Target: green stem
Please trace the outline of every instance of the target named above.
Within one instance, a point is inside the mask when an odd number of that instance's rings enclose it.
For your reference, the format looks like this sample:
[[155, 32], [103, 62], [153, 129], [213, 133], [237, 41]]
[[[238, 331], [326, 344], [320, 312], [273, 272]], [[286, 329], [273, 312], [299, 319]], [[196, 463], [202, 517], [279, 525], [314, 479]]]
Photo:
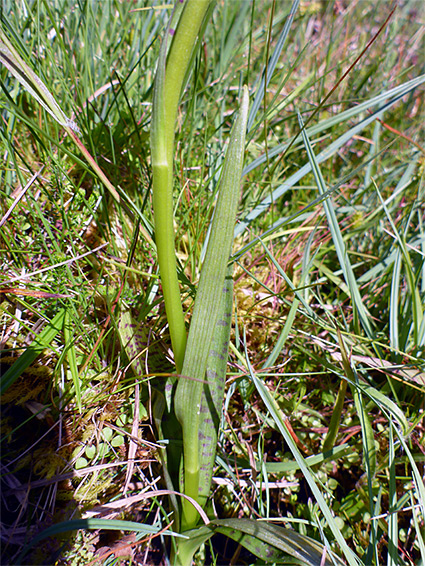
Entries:
[[184, 87], [184, 82], [192, 55], [193, 50], [203, 21], [212, 0], [186, 0], [185, 6], [180, 18], [172, 40], [167, 60], [164, 85], [165, 130], [170, 160], [172, 163], [174, 145], [175, 125], [181, 92]]
[[163, 40], [155, 81], [151, 135], [151, 144], [153, 179], [153, 203], [155, 222], [155, 235], [160, 273], [167, 317], [175, 360], [177, 374], [182, 370], [186, 344], [186, 332], [177, 274], [173, 218], [173, 162], [175, 125], [179, 101], [185, 78], [199, 31], [211, 0], [187, 0], [179, 20], [176, 32], [173, 37], [166, 64], [167, 40], [171, 35], [171, 28], [167, 27], [167, 38]]

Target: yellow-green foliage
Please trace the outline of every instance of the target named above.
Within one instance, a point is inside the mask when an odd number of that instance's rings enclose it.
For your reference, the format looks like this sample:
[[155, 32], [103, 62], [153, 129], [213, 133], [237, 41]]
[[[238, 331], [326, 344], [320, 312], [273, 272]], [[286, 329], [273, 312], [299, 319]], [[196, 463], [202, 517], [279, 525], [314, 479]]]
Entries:
[[34, 451], [33, 456], [34, 462], [33, 469], [36, 474], [44, 478], [48, 479], [57, 474], [59, 470], [63, 468], [63, 459], [56, 453], [54, 444], [51, 444], [38, 449]]
[[80, 489], [75, 492], [74, 497], [78, 502], [86, 504], [88, 507], [92, 507], [100, 503], [100, 495], [108, 489], [113, 483], [113, 476], [102, 479], [100, 474], [94, 474], [93, 478], [88, 484], [84, 484]]
[[[41, 394], [46, 392], [46, 382], [51, 379], [51, 369], [45, 366], [33, 366], [28, 368], [27, 368], [20, 378], [1, 396], [1, 403], [4, 404], [13, 402], [19, 405], [21, 405], [30, 400], [37, 400]], [[7, 357], [2, 359], [2, 363], [14, 363], [17, 359], [13, 357]]]

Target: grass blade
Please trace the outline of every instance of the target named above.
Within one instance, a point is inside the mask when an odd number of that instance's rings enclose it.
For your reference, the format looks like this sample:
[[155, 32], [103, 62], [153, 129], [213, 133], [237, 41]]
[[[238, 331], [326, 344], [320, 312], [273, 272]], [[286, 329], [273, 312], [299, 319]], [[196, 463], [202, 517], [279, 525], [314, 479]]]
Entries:
[[267, 64], [263, 70], [261, 80], [259, 84], [249, 113], [247, 127], [248, 132], [251, 130], [254, 120], [264, 96], [265, 92], [271, 79], [288, 36], [294, 17], [299, 5], [299, 0], [294, 0], [292, 4], [290, 12], [283, 28], [276, 43], [274, 51]]
[[[355, 276], [350, 262], [348, 253], [330, 197], [328, 197], [323, 203], [330, 230], [340, 265], [344, 275], [345, 280], [348, 286], [353, 305], [357, 312], [364, 329], [369, 338], [373, 338], [374, 334], [370, 322], [371, 317], [363, 303], [357, 284]], [[311, 167], [318, 187], [319, 193], [322, 197], [326, 192], [326, 188], [325, 183], [308, 137], [303, 127], [303, 123], [300, 113], [299, 118], [303, 138], [310, 162]]]
[[[348, 118], [359, 114], [371, 105], [375, 105], [388, 98], [389, 93], [391, 91], [394, 97], [369, 116], [361, 121], [333, 142], [326, 148], [316, 156], [317, 163], [319, 164], [327, 160], [331, 157], [354, 136], [362, 131], [377, 118], [379, 118], [406, 94], [415, 89], [425, 81], [425, 75], [422, 76], [394, 89], [385, 94], [374, 98], [363, 105], [359, 105], [344, 114], [332, 119], [331, 123], [326, 122], [326, 127], [330, 127], [337, 118], [341, 121], [349, 120]], [[262, 200], [260, 204], [253, 208], [237, 226], [235, 230], [235, 237], [244, 232], [252, 221], [267, 210], [280, 197], [287, 191], [293, 187], [298, 181], [307, 175], [312, 169], [310, 164], [306, 164], [295, 173], [288, 178], [267, 197]], [[268, 154], [268, 159], [283, 152], [290, 145], [291, 140], [272, 149]], [[243, 174], [245, 175], [260, 164], [266, 161], [267, 157], [264, 155], [257, 159], [243, 170]], [[308, 134], [317, 133], [321, 132], [324, 126], [319, 125], [313, 130], [307, 130]]]
[[399, 341], [399, 308], [401, 277], [402, 257], [400, 249], [397, 249], [395, 253], [395, 258], [391, 280], [390, 309], [390, 341], [391, 347], [398, 351], [400, 346]]
[[330, 450], [334, 447], [335, 442], [338, 432], [343, 408], [345, 399], [347, 386], [347, 382], [345, 379], [341, 379], [340, 385], [339, 387], [337, 396], [333, 410], [332, 415], [327, 434], [324, 441], [322, 451], [326, 452]]
[[347, 544], [336, 522], [332, 513], [319, 489], [313, 476], [305, 462], [305, 460], [287, 428], [285, 421], [277, 404], [271, 395], [268, 389], [256, 375], [249, 361], [248, 357], [245, 358], [249, 369], [250, 376], [265, 405], [270, 413], [278, 429], [283, 436], [313, 493], [316, 500], [329, 526], [347, 561], [350, 566], [358, 566], [359, 563], [357, 558]]
[[338, 339], [342, 358], [342, 362], [346, 376], [350, 381], [352, 385], [352, 390], [354, 401], [361, 426], [363, 443], [363, 454], [364, 466], [367, 474], [368, 482], [370, 489], [370, 504], [372, 504], [372, 494], [371, 483], [376, 471], [376, 452], [374, 434], [370, 421], [367, 409], [362, 398], [361, 392], [356, 386], [358, 379], [357, 375], [350, 362], [341, 333], [338, 332]]
[[1, 378], [0, 387], [0, 394], [4, 393], [18, 378], [35, 360], [43, 351], [45, 348], [49, 347], [56, 336], [62, 329], [66, 313], [66, 309], [61, 309], [51, 321], [47, 325], [40, 334], [35, 337], [33, 341], [18, 359], [6, 372]]
[[397, 501], [396, 478], [395, 456], [395, 452], [393, 428], [393, 424], [391, 420], [389, 422], [389, 460], [388, 464], [389, 480], [389, 506], [388, 511], [389, 515], [388, 520], [388, 555], [387, 566], [398, 566], [398, 524]]
[[[417, 540], [421, 555], [422, 564], [425, 564], [425, 545], [423, 529], [419, 524], [418, 515], [414, 506], [414, 499], [412, 494], [410, 498], [413, 510], [413, 517], [415, 528], [417, 535]], [[423, 524], [423, 515], [422, 517], [422, 526]]]
[[68, 119], [57, 103], [53, 96], [41, 80], [31, 68], [27, 65], [14, 48], [1, 28], [0, 29], [0, 61], [49, 114], [62, 126], [73, 130], [79, 133], [79, 128], [73, 120]]
[[75, 392], [77, 403], [78, 408], [81, 414], [82, 413], [81, 392], [79, 375], [73, 334], [69, 311], [66, 310], [64, 322], [64, 335], [65, 345], [69, 367], [74, 384]]
[[423, 302], [420, 290], [417, 285], [412, 262], [403, 235], [399, 233], [392, 219], [385, 202], [375, 182], [374, 185], [377, 193], [393, 231], [393, 233], [399, 246], [404, 262], [407, 283], [412, 303], [413, 336], [414, 344], [418, 346], [419, 342], [420, 329], [424, 317]]
[[136, 522], [122, 520], [89, 518], [87, 519], [79, 519], [62, 522], [47, 528], [33, 538], [25, 547], [23, 551], [18, 557], [16, 562], [17, 566], [22, 565], [22, 560], [31, 548], [46, 538], [60, 534], [81, 529], [88, 530], [102, 530], [125, 531], [135, 532], [147, 535], [154, 535], [162, 531], [161, 535], [167, 533], [171, 536], [179, 537], [180, 535], [171, 531], [164, 531], [161, 525], [157, 527]]

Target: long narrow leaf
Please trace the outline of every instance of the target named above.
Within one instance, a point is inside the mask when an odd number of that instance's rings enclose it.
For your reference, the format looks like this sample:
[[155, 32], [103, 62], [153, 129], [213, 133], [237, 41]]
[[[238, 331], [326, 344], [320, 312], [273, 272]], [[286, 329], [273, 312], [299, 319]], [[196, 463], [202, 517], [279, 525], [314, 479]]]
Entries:
[[88, 530], [102, 530], [125, 531], [135, 532], [147, 535], [155, 535], [161, 531], [161, 534], [167, 534], [171, 536], [179, 537], [180, 535], [172, 531], [164, 531], [161, 525], [157, 527], [142, 523], [122, 520], [104, 519], [89, 518], [87, 519], [79, 519], [61, 522], [47, 528], [34, 537], [25, 547], [22, 552], [18, 557], [15, 564], [18, 566], [22, 564], [22, 560], [29, 550], [41, 541], [47, 538], [63, 533], [81, 529]]
[[[415, 89], [425, 81], [425, 75], [422, 76], [383, 94], [336, 117], [326, 122], [326, 127], [330, 127], [335, 124], [334, 119], [338, 122], [347, 120], [351, 117], [362, 113], [369, 107], [378, 104], [390, 96], [395, 96], [368, 117], [362, 120], [333, 142], [326, 148], [316, 156], [317, 163], [319, 164], [327, 160], [332, 156], [355, 135], [359, 133], [375, 120], [383, 115], [385, 111], [402, 99], [404, 95]], [[235, 230], [235, 237], [239, 235], [246, 230], [250, 222], [266, 211], [273, 203], [290, 189], [311, 171], [311, 164], [306, 164], [298, 171], [287, 179], [249, 213], [245, 217], [237, 226]], [[291, 144], [291, 140], [274, 148], [268, 154], [268, 159], [281, 153]], [[257, 159], [244, 169], [243, 174], [245, 175], [267, 159], [265, 155]], [[324, 127], [320, 124], [314, 128], [306, 130], [310, 136], [314, 133], [320, 133]]]
[[[183, 428], [185, 493], [194, 499], [198, 499], [199, 479], [199, 469], [202, 464], [199, 460], [199, 441], [198, 434], [200, 422], [200, 410], [201, 398], [212, 337], [218, 316], [217, 306], [220, 301], [233, 239], [233, 233], [239, 198], [239, 189], [244, 155], [246, 126], [249, 103], [248, 89], [244, 87], [239, 114], [232, 130], [229, 146], [227, 150], [219, 188], [219, 194], [213, 220], [211, 233], [199, 283], [182, 372], [177, 388], [175, 402], [176, 414]], [[196, 525], [197, 518], [196, 512], [191, 505], [187, 505], [183, 501], [183, 509], [186, 509], [187, 515], [184, 527], [190, 528]]]
[[[419, 329], [422, 323], [424, 316], [424, 308], [420, 290], [415, 280], [415, 275], [412, 262], [406, 244], [404, 236], [397, 229], [386, 204], [383, 199], [380, 191], [375, 182], [374, 184], [376, 191], [389, 221], [403, 257], [407, 283], [409, 290], [412, 303], [412, 309], [413, 331], [415, 345], [418, 345], [419, 339]], [[406, 224], [409, 226], [410, 222]]]
[[51, 321], [46, 326], [41, 333], [37, 335], [25, 351], [18, 359], [6, 372], [1, 378], [0, 387], [0, 394], [4, 393], [18, 378], [35, 360], [42, 352], [45, 348], [49, 347], [56, 336], [62, 329], [66, 311], [65, 309], [61, 309]]
[[418, 506], [422, 513], [422, 521], [425, 516], [425, 487], [422, 475], [418, 468], [414, 457], [408, 445], [399, 430], [395, 427], [394, 429], [398, 437], [402, 447], [408, 458], [410, 465], [412, 469], [412, 474], [413, 482], [415, 487], [412, 491], [414, 494], [419, 504]]
[[206, 382], [203, 388], [201, 400], [199, 432], [199, 456], [201, 464], [199, 478], [199, 503], [204, 506], [210, 493], [212, 476], [217, 445], [218, 429], [220, 421], [225, 384], [229, 343], [231, 328], [233, 300], [233, 280], [232, 276], [233, 266], [229, 266], [224, 285], [221, 302], [218, 308], [219, 313], [211, 343], [206, 372]]
[[333, 408], [332, 415], [327, 434], [323, 444], [323, 453], [333, 448], [338, 432], [340, 424], [343, 407], [345, 400], [347, 385], [347, 381], [343, 378], [340, 383], [336, 400]]
[[67, 355], [68, 363], [71, 374], [74, 384], [76, 398], [79, 411], [82, 413], [81, 394], [80, 381], [77, 362], [74, 339], [73, 335], [72, 328], [69, 311], [67, 310], [65, 314], [64, 327], [64, 336]]
[[[330, 230], [340, 265], [344, 275], [345, 280], [348, 286], [353, 306], [357, 311], [361, 322], [364, 329], [369, 338], [373, 338], [374, 334], [370, 322], [371, 317], [363, 303], [349, 258], [348, 251], [345, 244], [331, 199], [328, 197], [323, 203]], [[303, 127], [303, 121], [299, 113], [299, 120], [302, 131], [302, 135], [310, 163], [320, 195], [324, 195], [326, 188], [324, 180], [317, 160], [307, 134]]]
[[217, 531], [227, 535], [259, 557], [269, 563], [280, 562], [284, 553], [300, 561], [307, 566], [328, 566], [335, 564], [342, 566], [343, 562], [332, 553], [333, 562], [329, 556], [329, 551], [322, 544], [311, 538], [292, 530], [268, 523], [247, 519], [229, 519], [225, 520], [217, 520], [212, 522]]
[[73, 120], [68, 119], [50, 92], [38, 76], [20, 56], [14, 48], [1, 28], [0, 29], [0, 61], [38, 102], [59, 124], [66, 128], [70, 128], [78, 133], [78, 127]]
[[389, 422], [389, 461], [388, 465], [389, 481], [389, 507], [388, 530], [388, 553], [387, 566], [397, 566], [398, 562], [398, 521], [397, 500], [396, 477], [396, 469], [395, 452], [393, 428], [393, 424], [391, 420]]
[[290, 449], [314, 495], [315, 499], [329, 526], [346, 559], [350, 566], [358, 566], [359, 563], [357, 558], [347, 544], [334, 518], [332, 513], [316, 483], [312, 474], [306, 464], [305, 460], [287, 428], [279, 408], [277, 404], [266, 387], [256, 375], [247, 357], [246, 359], [251, 378], [265, 405]]
[[422, 564], [425, 564], [425, 545], [423, 529], [423, 515], [422, 518], [422, 525], [420, 526], [418, 517], [419, 513], [417, 511], [414, 507], [414, 499], [412, 493], [410, 499], [412, 505], [413, 511], [413, 519], [417, 536], [417, 541], [420, 551], [421, 558]]
[[291, 26], [299, 5], [299, 0], [294, 0], [292, 4], [290, 12], [283, 28], [276, 43], [273, 53], [262, 72], [261, 80], [259, 84], [249, 113], [247, 125], [247, 131], [250, 131], [264, 95], [265, 91], [272, 77], [282, 51], [288, 37]]
[[358, 416], [361, 424], [363, 447], [363, 457], [365, 469], [367, 473], [370, 499], [370, 503], [372, 503], [372, 490], [371, 483], [376, 471], [376, 452], [374, 435], [367, 409], [363, 400], [361, 392], [357, 386], [358, 380], [357, 375], [353, 367], [351, 366], [341, 333], [338, 333], [338, 338], [344, 370], [347, 377], [350, 381], [354, 400]]

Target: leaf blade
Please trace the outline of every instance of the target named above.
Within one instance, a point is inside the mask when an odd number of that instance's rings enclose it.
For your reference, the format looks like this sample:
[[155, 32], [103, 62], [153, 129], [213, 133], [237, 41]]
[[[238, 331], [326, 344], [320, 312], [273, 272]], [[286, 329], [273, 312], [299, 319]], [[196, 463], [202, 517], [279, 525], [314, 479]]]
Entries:
[[[183, 428], [185, 491], [187, 495], [197, 500], [199, 485], [199, 440], [200, 408], [202, 392], [212, 336], [217, 320], [217, 309], [224, 282], [233, 239], [233, 234], [239, 196], [239, 190], [244, 154], [246, 127], [249, 103], [248, 88], [244, 87], [239, 113], [233, 127], [220, 181], [219, 194], [212, 224], [212, 228], [197, 293], [187, 344], [182, 373], [179, 379], [175, 400], [176, 415]], [[183, 508], [186, 515], [184, 526], [187, 530], [197, 524], [197, 514], [193, 507], [183, 502]]]
[[33, 341], [18, 359], [6, 372], [1, 378], [0, 385], [0, 394], [4, 393], [36, 359], [42, 352], [45, 348], [49, 346], [56, 336], [62, 329], [65, 317], [66, 309], [61, 309], [51, 321], [47, 325], [40, 334], [35, 337]]

